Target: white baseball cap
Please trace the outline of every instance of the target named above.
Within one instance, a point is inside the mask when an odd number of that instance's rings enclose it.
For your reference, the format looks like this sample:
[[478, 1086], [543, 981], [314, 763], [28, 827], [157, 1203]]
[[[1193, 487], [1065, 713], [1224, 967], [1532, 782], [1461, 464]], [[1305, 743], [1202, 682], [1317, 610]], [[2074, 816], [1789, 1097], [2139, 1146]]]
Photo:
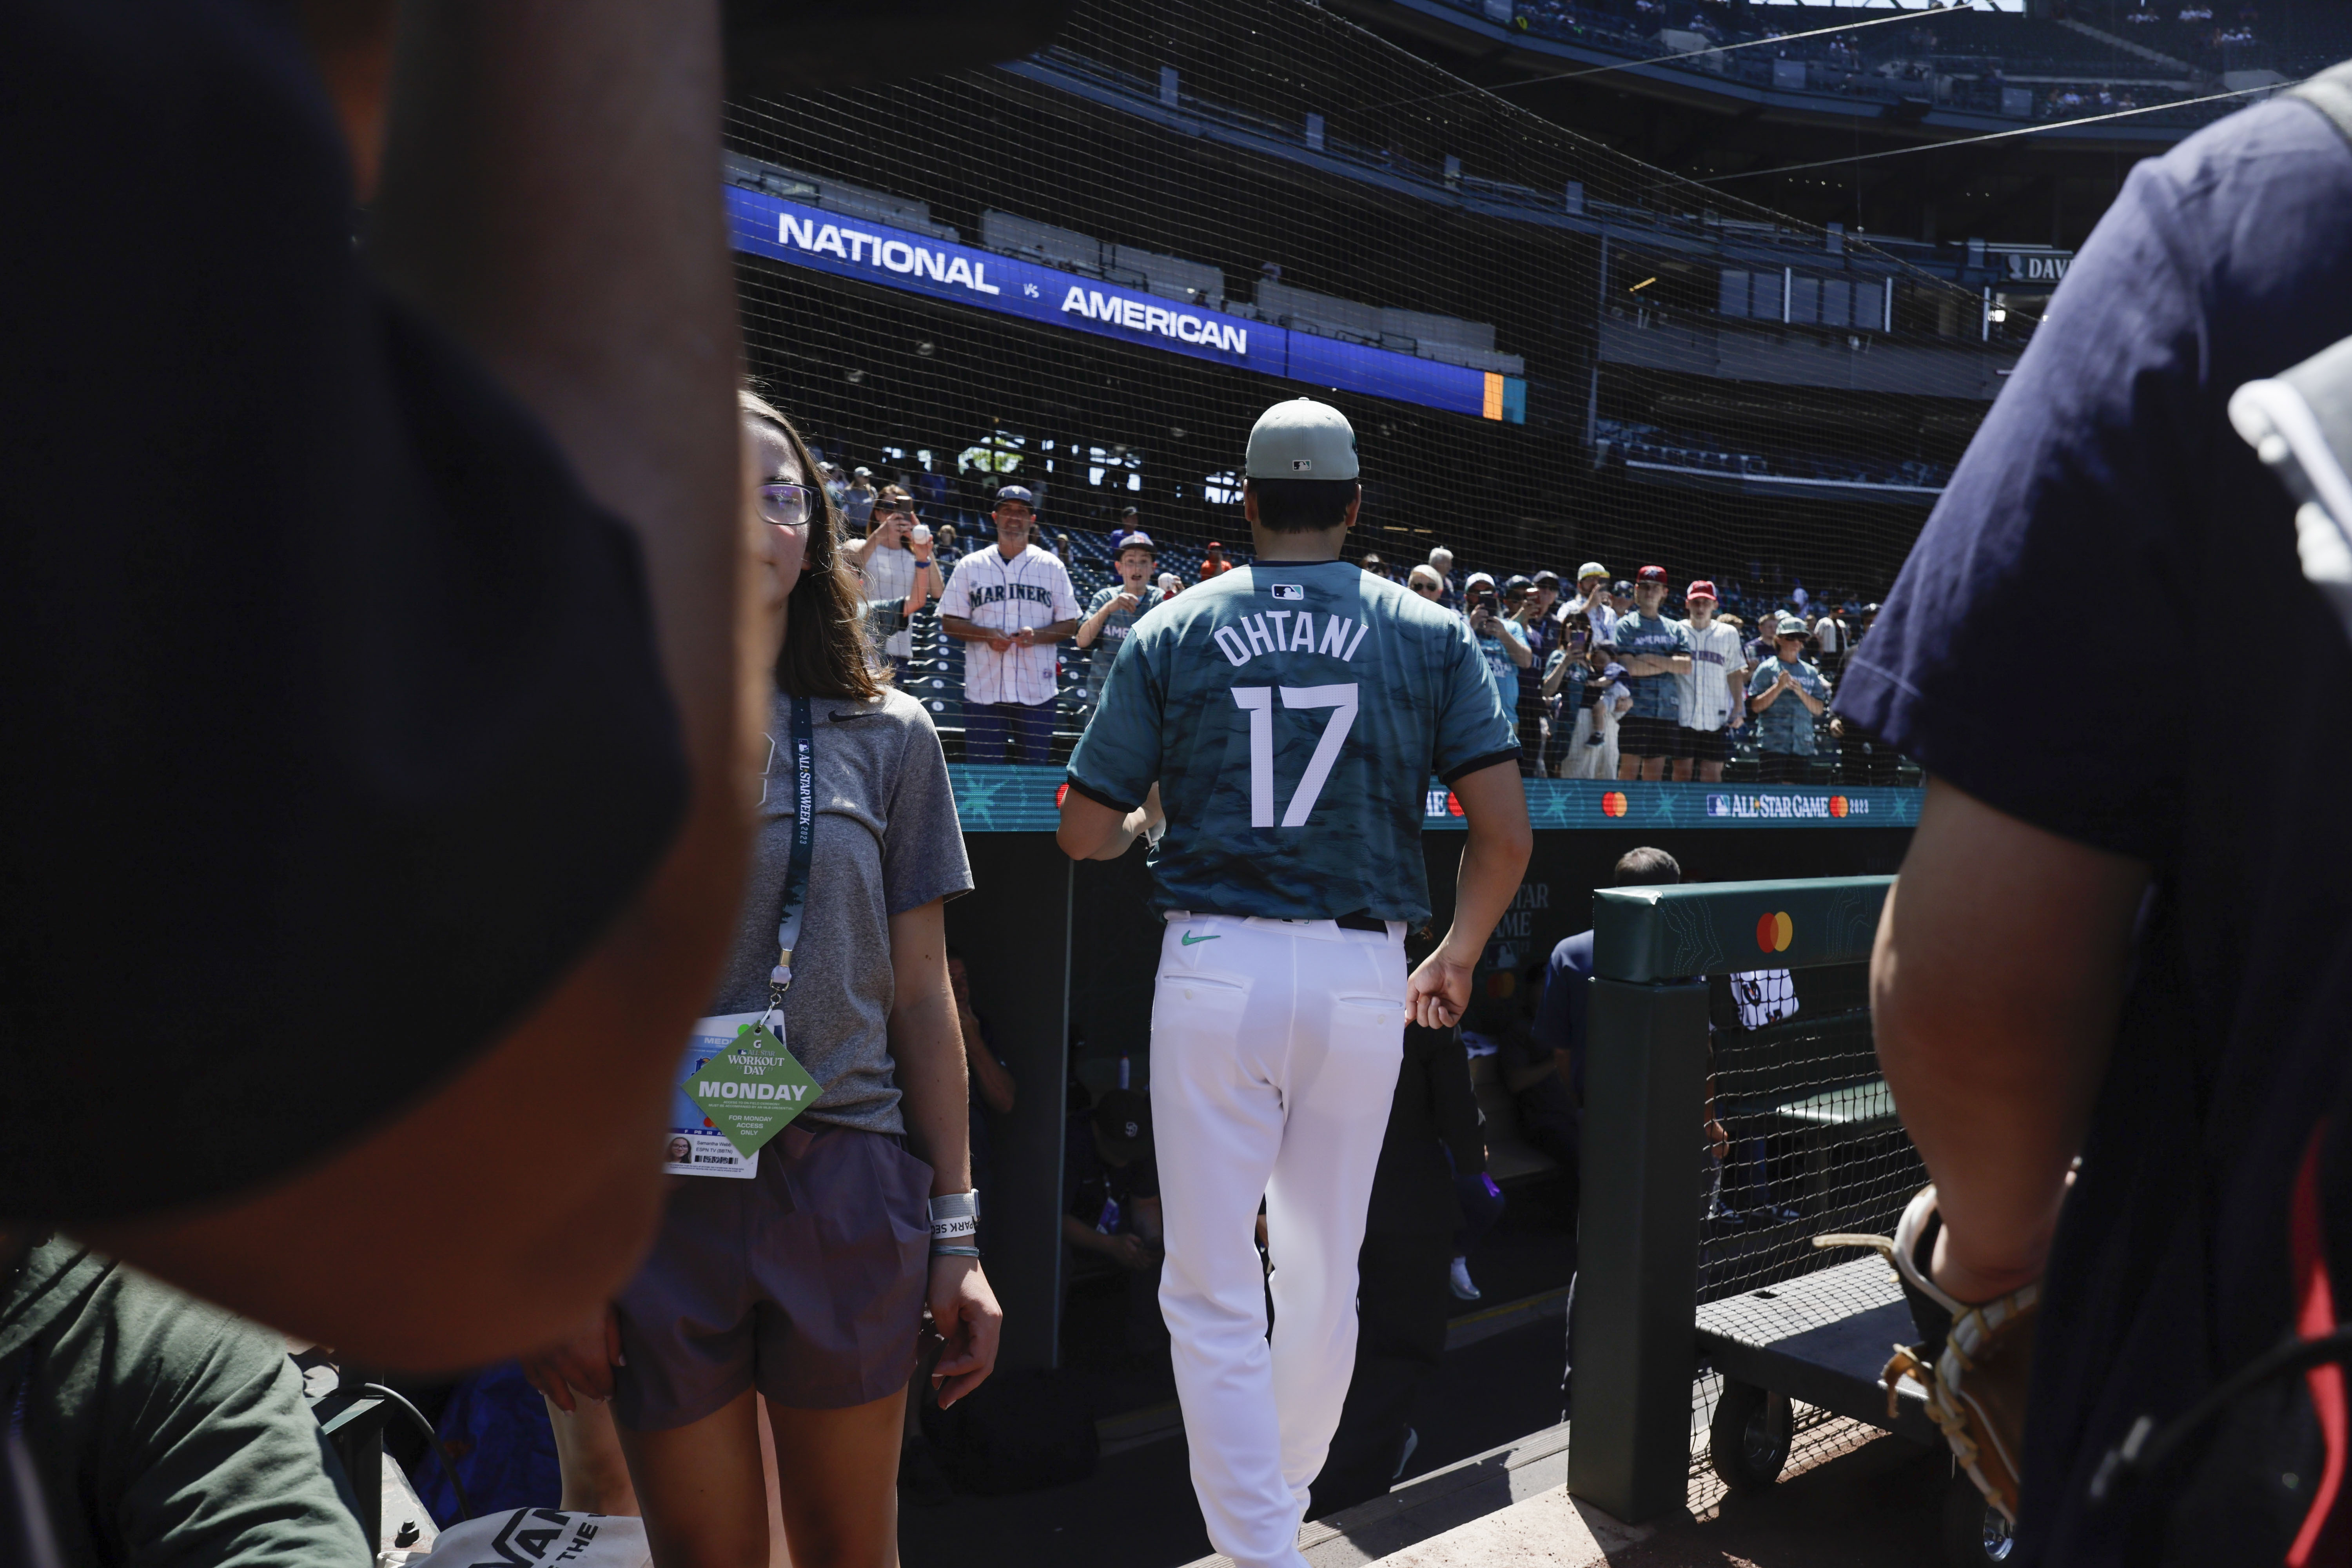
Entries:
[[1247, 442], [1245, 477], [1259, 479], [1354, 480], [1360, 475], [1355, 434], [1344, 416], [1336, 408], [1309, 398], [1302, 397], [1272, 405], [1255, 422]]

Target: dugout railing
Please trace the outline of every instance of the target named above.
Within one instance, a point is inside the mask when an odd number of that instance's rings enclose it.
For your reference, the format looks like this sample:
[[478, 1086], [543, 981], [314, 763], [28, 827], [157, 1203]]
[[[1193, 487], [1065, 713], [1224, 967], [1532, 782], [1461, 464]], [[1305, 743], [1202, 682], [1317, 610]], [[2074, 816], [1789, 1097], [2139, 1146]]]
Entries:
[[[1932, 1436], [1911, 1387], [1893, 1417], [1874, 1376], [1894, 1342], [1912, 1338], [1899, 1293], [1877, 1255], [1813, 1247], [1812, 1237], [1835, 1231], [1890, 1233], [1906, 1200], [1927, 1178], [1878, 1073], [1857, 973], [1868, 956], [1891, 876], [1607, 889], [1596, 894], [1582, 1149], [1579, 1274], [1573, 1301], [1570, 1490], [1624, 1521], [1639, 1521], [1687, 1507], [1697, 1481], [1765, 1485], [1780, 1470], [1793, 1434], [1862, 1422], [1923, 1440]], [[1774, 973], [1801, 998], [1794, 1017], [1746, 1028], [1710, 991], [1736, 975], [1760, 988]]]

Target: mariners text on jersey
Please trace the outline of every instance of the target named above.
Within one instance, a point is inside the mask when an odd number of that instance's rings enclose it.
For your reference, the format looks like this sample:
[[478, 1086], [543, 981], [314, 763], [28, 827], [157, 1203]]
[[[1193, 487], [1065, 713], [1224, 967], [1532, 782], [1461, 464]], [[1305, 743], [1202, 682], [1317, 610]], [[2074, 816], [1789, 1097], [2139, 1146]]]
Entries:
[[974, 584], [969, 590], [969, 603], [973, 605], [993, 604], [1011, 600], [1024, 601], [1052, 607], [1055, 600], [1054, 585], [1045, 583], [1001, 582]]
[[1353, 912], [1418, 921], [1429, 915], [1421, 841], [1423, 795], [1431, 773], [1451, 780], [1518, 755], [1516, 731], [1463, 619], [1345, 563], [1255, 563], [1182, 593], [1139, 620], [1114, 660], [1097, 715], [1070, 760], [1071, 786], [1103, 804], [1130, 809], [1158, 783], [1170, 826], [1150, 858], [1159, 909], [1316, 920]]

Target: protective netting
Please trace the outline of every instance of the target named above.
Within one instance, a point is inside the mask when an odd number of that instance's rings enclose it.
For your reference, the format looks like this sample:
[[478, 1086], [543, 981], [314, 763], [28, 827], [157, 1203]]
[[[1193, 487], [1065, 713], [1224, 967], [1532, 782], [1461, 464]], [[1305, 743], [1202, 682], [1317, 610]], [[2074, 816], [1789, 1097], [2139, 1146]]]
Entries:
[[[1890, 580], [2031, 327], [1986, 289], [1957, 286], [1853, 234], [1810, 226], [1640, 163], [1514, 108], [1305, 0], [1084, 0], [1055, 47], [1031, 58], [909, 84], [739, 105], [730, 112], [728, 169], [752, 371], [840, 468], [905, 485], [929, 525], [952, 524], [960, 551], [986, 545], [996, 489], [1015, 482], [1039, 493], [1039, 540], [1069, 565], [1082, 606], [1111, 578], [1110, 531], [1141, 525], [1160, 545], [1159, 569], [1192, 582], [1208, 541], [1246, 544], [1236, 472], [1249, 425], [1270, 402], [1311, 392], [1342, 407], [1360, 435], [1367, 498], [1356, 545], [1397, 574], [1446, 547], [1457, 593], [1472, 573], [1575, 574], [1589, 561], [1619, 581], [1663, 566], [1677, 616], [1689, 583], [1706, 579], [1751, 641], [1765, 616], [1853, 606], [1821, 648], [1825, 674]], [[952, 733], [961, 689], [961, 648], [922, 624], [905, 675]], [[1088, 654], [1063, 647], [1063, 743], [1084, 717], [1076, 693]]]
[[[1891, 1236], [1906, 1204], [1928, 1178], [1903, 1129], [1877, 1066], [1864, 994], [1866, 967], [1857, 964], [1800, 972], [1767, 971], [1717, 980], [1711, 1055], [1710, 1128], [1705, 1161], [1697, 1304], [1703, 1330], [1767, 1345], [1901, 1299], [1891, 1270], [1876, 1253], [1814, 1247], [1812, 1237], [1832, 1231]], [[1789, 1469], [1803, 1469], [1876, 1435], [1876, 1429], [1798, 1402]], [[1694, 1497], [1719, 1498], [1721, 1486], [1709, 1467], [1709, 1432], [1722, 1380], [1709, 1371], [1693, 1384], [1692, 1483]]]

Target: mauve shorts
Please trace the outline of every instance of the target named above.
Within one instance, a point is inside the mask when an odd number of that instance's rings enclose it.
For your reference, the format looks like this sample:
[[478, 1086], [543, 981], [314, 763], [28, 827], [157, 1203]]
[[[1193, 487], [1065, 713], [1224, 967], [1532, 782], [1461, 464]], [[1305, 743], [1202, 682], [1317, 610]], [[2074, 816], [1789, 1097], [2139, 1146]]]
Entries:
[[753, 1178], [677, 1177], [654, 1250], [615, 1302], [624, 1364], [616, 1369], [614, 1411], [621, 1425], [641, 1431], [671, 1429], [702, 1419], [753, 1387], [782, 1407], [843, 1409], [872, 1402], [904, 1387], [912, 1373], [929, 1270], [929, 1195], [933, 1172], [887, 1135], [835, 1127], [789, 1128], [764, 1146]]

